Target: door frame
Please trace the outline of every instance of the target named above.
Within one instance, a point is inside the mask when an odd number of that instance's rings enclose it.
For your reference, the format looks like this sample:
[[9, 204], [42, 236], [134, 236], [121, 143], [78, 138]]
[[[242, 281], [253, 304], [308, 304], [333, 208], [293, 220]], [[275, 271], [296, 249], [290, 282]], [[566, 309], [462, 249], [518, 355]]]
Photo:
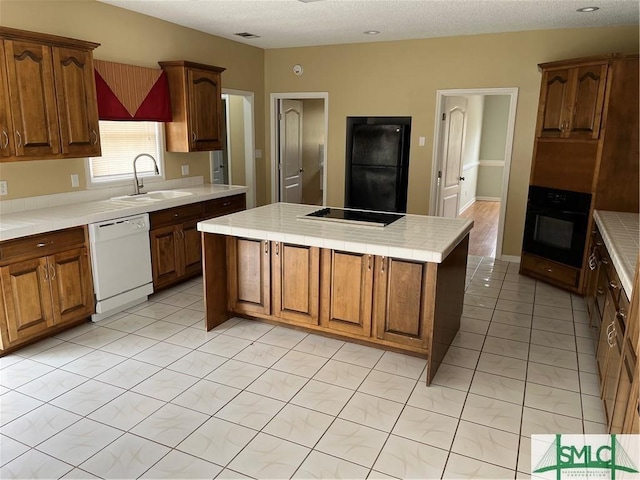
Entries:
[[[224, 94], [244, 97], [243, 105], [244, 109], [244, 116], [245, 166], [245, 183], [248, 188], [246, 195], [246, 205], [247, 209], [256, 207], [256, 185], [255, 162], [255, 92], [240, 90], [223, 88], [221, 93]], [[228, 120], [229, 116], [229, 102], [227, 102], [227, 110], [225, 113], [227, 120], [227, 136], [228, 164], [231, 160], [230, 132]], [[213, 183], [213, 151], [210, 154], [210, 182]], [[232, 172], [229, 164], [228, 167], [228, 175], [229, 183], [232, 184]]]
[[278, 167], [280, 157], [277, 134], [278, 132], [278, 101], [286, 99], [296, 100], [313, 99], [324, 99], [324, 118], [325, 140], [323, 155], [323, 206], [327, 205], [327, 172], [328, 118], [328, 101], [329, 97], [328, 92], [291, 92], [287, 93], [270, 93], [270, 147], [271, 191], [271, 203], [276, 203], [280, 201], [279, 197], [280, 195]]
[[[506, 212], [506, 201], [508, 194], [509, 179], [513, 150], [513, 145], [518, 94], [518, 87], [499, 87], [497, 88], [453, 89], [436, 90], [436, 107], [435, 111], [433, 152], [432, 156], [431, 189], [429, 215], [437, 215], [438, 189], [438, 171], [441, 170], [442, 155], [440, 154], [441, 140], [444, 131], [441, 127], [441, 122], [444, 106], [444, 98], [448, 96], [493, 95], [510, 95], [510, 105], [506, 139], [502, 185], [502, 192], [496, 246], [496, 259], [503, 258], [502, 251], [504, 235], [504, 227]], [[510, 256], [508, 260], [516, 260]]]

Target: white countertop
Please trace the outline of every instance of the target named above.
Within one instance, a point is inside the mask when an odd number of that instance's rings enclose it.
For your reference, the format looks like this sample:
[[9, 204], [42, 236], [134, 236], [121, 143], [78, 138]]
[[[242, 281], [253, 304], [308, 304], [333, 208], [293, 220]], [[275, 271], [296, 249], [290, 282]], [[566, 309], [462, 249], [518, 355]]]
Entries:
[[276, 203], [204, 221], [198, 223], [198, 230], [204, 232], [264, 240], [282, 241], [288, 243], [421, 261], [440, 263], [471, 230], [473, 222], [467, 219], [455, 219], [417, 215], [407, 215], [385, 227], [372, 227], [338, 223], [320, 220], [299, 219], [298, 216], [305, 215], [323, 207], [318, 206]]
[[640, 249], [640, 214], [634, 213], [594, 210], [594, 218], [602, 237], [614, 267], [619, 277], [629, 300], [632, 294], [634, 273]]
[[175, 189], [175, 190], [192, 192], [192, 195], [176, 198], [136, 204], [131, 204], [109, 200], [101, 200], [69, 204], [23, 211], [15, 213], [4, 213], [0, 218], [0, 240], [5, 240], [77, 226], [132, 215], [160, 210], [178, 206], [247, 192], [247, 187], [239, 186], [201, 184], [193, 187]]

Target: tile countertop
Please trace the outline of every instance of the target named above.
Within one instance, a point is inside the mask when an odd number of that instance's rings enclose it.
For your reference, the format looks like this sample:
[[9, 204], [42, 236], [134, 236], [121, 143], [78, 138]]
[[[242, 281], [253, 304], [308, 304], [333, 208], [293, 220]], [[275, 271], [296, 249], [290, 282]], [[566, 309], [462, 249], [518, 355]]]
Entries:
[[618, 275], [628, 298], [631, 298], [635, 268], [640, 249], [640, 214], [635, 213], [594, 210], [594, 218]]
[[41, 208], [14, 213], [4, 214], [0, 217], [0, 241], [82, 225], [179, 206], [247, 192], [247, 187], [241, 186], [202, 184], [186, 188], [173, 189], [180, 191], [188, 191], [194, 195], [137, 204], [130, 204], [107, 199], [102, 200], [68, 204], [45, 208]]
[[323, 220], [299, 219], [298, 217], [315, 211], [322, 207], [316, 206], [281, 203], [276, 203], [253, 209], [228, 215], [198, 223], [198, 230], [203, 232], [266, 240], [282, 241], [293, 244], [305, 245], [361, 253], [415, 260], [440, 263], [469, 232], [474, 224], [471, 220], [424, 216], [420, 215], [408, 215], [385, 227], [374, 227], [337, 223]]

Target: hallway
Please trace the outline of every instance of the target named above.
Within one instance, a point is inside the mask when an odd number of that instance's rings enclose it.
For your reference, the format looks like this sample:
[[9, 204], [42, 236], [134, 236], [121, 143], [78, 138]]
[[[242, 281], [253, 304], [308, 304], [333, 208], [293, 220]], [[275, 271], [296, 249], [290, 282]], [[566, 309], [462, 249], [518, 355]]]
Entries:
[[470, 219], [474, 221], [474, 226], [470, 234], [469, 251], [469, 255], [474, 255], [490, 257], [495, 257], [500, 206], [500, 202], [486, 201], [476, 201], [459, 215], [460, 218]]

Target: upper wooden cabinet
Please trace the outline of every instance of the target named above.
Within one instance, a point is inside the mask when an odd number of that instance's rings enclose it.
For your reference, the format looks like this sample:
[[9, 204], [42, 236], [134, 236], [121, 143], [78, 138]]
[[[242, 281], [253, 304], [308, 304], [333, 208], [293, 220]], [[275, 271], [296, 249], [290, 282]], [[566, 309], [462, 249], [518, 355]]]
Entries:
[[167, 151], [176, 152], [209, 151], [222, 149], [222, 132], [221, 73], [226, 69], [219, 67], [211, 66], [185, 61], [167, 61], [158, 63], [168, 75], [172, 108], [173, 121], [165, 124], [166, 140]]
[[60, 37], [0, 27], [0, 95], [3, 100], [0, 110], [0, 158], [7, 161], [94, 156], [101, 154], [92, 52], [99, 44]]
[[600, 130], [608, 66], [606, 62], [599, 63], [583, 65], [570, 68], [552, 68], [546, 69], [542, 65], [543, 73], [539, 106], [537, 137], [564, 138], [598, 138]]

